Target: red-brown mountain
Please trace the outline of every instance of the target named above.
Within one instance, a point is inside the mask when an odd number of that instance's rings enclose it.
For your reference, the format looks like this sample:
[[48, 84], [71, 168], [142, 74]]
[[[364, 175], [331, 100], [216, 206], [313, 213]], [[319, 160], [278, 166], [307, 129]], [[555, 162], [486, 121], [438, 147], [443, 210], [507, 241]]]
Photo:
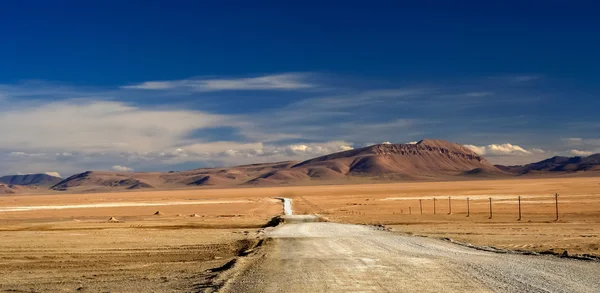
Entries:
[[380, 144], [327, 155], [302, 162], [295, 165], [288, 169], [277, 170], [250, 181], [249, 183], [261, 183], [268, 180], [281, 183], [286, 181], [319, 179], [320, 180], [350, 179], [359, 177], [366, 178], [379, 178], [397, 180], [419, 180], [442, 179], [462, 175], [502, 175], [503, 173], [482, 157], [461, 145], [439, 140], [423, 140], [415, 144]]

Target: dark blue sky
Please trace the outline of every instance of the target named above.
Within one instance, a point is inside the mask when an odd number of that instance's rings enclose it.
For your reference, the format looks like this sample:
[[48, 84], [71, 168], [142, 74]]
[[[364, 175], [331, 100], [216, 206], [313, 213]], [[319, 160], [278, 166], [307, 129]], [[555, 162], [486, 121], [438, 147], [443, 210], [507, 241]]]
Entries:
[[0, 32], [2, 36], [0, 81], [11, 82], [23, 79], [39, 79], [91, 85], [119, 85], [124, 83], [160, 79], [179, 79], [202, 75], [235, 75], [296, 71], [315, 71], [338, 72], [383, 78], [440, 79], [451, 77], [525, 73], [540, 73], [557, 77], [577, 79], [582, 83], [596, 81], [598, 77], [600, 43], [597, 12], [600, 6], [594, 2], [534, 1], [472, 1], [416, 1], [412, 4], [401, 1], [243, 1], [9, 1], [0, 3]]
[[[31, 125], [8, 119], [11, 115], [44, 114], [58, 106], [92, 112], [102, 109], [95, 120], [109, 119], [114, 107], [137, 113], [168, 114], [223, 115], [206, 126], [147, 126], [135, 116], [123, 117], [124, 121], [137, 121], [144, 130], [139, 143], [152, 143], [147, 137], [170, 139], [169, 143], [152, 148], [133, 146], [133, 142], [124, 142], [116, 148], [102, 144], [126, 135], [104, 124], [82, 129], [69, 129], [71, 122], [59, 126], [78, 134], [66, 146], [49, 146], [15, 135], [20, 144], [0, 141], [0, 160], [12, 173], [19, 160], [31, 160], [31, 156], [17, 156], [11, 153], [38, 154], [37, 163], [43, 155], [67, 152], [76, 158], [66, 172], [89, 168], [109, 168], [111, 164], [143, 170], [185, 164], [235, 164], [217, 155], [219, 149], [197, 144], [231, 143], [221, 148], [241, 148], [238, 144], [263, 144], [260, 148], [283, 147], [287, 144], [340, 142], [355, 146], [387, 140], [399, 142], [432, 136], [478, 146], [517, 144], [529, 152], [504, 158], [501, 153], [486, 153], [515, 163], [553, 154], [590, 153], [598, 150], [600, 75], [600, 20], [597, 15], [600, 5], [591, 1], [413, 1], [234, 1], [6, 1], [0, 2], [0, 106], [0, 118], [7, 128], [31, 132]], [[122, 153], [148, 152], [155, 155], [194, 144], [195, 155], [175, 162], [152, 158], [136, 161]], [[88, 144], [77, 139], [91, 133], [91, 129], [108, 135], [101, 143]], [[94, 157], [103, 154], [111, 157], [104, 166]], [[52, 158], [40, 168], [56, 169]], [[367, 128], [350, 131], [353, 122]], [[530, 149], [544, 150], [537, 157]], [[116, 153], [128, 161], [120, 162]], [[255, 156], [255, 160], [274, 159]], [[164, 84], [144, 86], [157, 81]], [[380, 97], [385, 90], [394, 92]]]

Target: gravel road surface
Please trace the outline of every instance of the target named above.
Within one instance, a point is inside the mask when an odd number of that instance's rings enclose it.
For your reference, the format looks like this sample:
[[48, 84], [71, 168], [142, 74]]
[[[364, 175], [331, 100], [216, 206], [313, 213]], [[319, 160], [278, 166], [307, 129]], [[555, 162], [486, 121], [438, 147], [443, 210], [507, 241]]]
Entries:
[[293, 215], [292, 206], [292, 199], [286, 198], [282, 198], [280, 197], [276, 199], [278, 199], [282, 201], [283, 203], [283, 213], [285, 216], [289, 216]]
[[600, 292], [600, 262], [565, 259], [549, 256], [531, 256], [485, 252], [430, 238], [404, 236], [366, 226], [318, 222], [306, 222], [281, 225], [267, 232], [268, 241], [257, 253], [246, 258], [245, 265], [234, 268], [233, 276], [220, 291], [227, 292], [446, 292]]

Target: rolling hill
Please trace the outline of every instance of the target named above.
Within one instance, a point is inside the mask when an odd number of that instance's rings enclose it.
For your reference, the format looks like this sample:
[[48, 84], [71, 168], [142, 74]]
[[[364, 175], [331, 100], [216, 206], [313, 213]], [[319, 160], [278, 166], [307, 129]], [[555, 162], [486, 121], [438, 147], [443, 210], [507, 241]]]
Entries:
[[293, 161], [285, 162], [246, 165], [227, 168], [206, 168], [177, 172], [149, 172], [145, 173], [94, 171], [89, 171], [71, 176], [51, 187], [52, 189], [62, 191], [69, 190], [92, 191], [123, 190], [129, 190], [155, 188], [180, 188], [198, 186], [232, 186], [242, 184], [263, 174], [271, 172], [275, 170], [288, 168], [298, 162]]
[[36, 186], [26, 186], [7, 184], [0, 183], [0, 195], [24, 193], [31, 193], [38, 192], [40, 189]]
[[522, 175], [533, 174], [572, 173], [586, 171], [600, 171], [600, 154], [595, 154], [590, 156], [584, 157], [577, 156], [575, 157], [567, 157], [557, 156], [544, 160], [538, 162], [525, 165], [508, 166], [496, 165], [496, 167], [506, 172]]
[[11, 185], [31, 186], [35, 185], [36, 186], [47, 187], [52, 186], [63, 180], [62, 178], [53, 176], [46, 174], [27, 174], [25, 175], [11, 175], [0, 177], [0, 183]]

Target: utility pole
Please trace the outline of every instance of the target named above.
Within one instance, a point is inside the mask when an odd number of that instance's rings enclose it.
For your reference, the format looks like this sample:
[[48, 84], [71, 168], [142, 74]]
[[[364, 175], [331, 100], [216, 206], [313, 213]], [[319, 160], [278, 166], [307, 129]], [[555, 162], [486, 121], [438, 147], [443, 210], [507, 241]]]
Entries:
[[422, 199], [419, 199], [420, 209], [420, 214], [422, 215], [423, 214], [422, 203]]
[[558, 201], [558, 195], [559, 197], [558, 193], [555, 193], [555, 200], [556, 210], [555, 208], [556, 213], [556, 217], [555, 221], [558, 221], [559, 220], [559, 216]]
[[436, 199], [434, 196], [433, 201], [433, 212], [435, 216], [436, 213]]
[[451, 215], [452, 213], [451, 199], [450, 195], [448, 198], [449, 212], [448, 214]]
[[518, 221], [522, 220], [521, 219], [521, 196], [518, 196]]
[[467, 217], [470, 217], [470, 210], [469, 197], [467, 197]]
[[492, 207], [492, 199], [490, 196], [489, 201], [489, 212], [490, 214], [489, 219], [492, 219], [493, 214]]

